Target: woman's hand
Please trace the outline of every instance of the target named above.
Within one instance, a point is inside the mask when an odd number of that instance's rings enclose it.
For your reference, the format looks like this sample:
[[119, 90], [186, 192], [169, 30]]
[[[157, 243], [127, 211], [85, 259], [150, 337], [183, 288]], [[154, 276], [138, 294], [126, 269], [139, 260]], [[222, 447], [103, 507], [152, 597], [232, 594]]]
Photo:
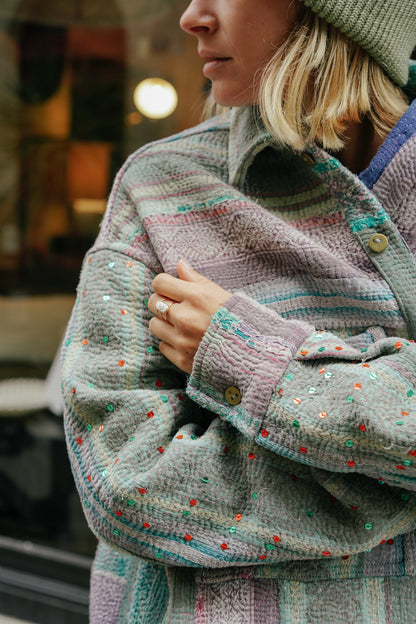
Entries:
[[166, 321], [156, 316], [150, 320], [149, 327], [152, 334], [160, 339], [159, 351], [168, 359], [179, 368], [189, 374], [192, 370], [193, 360], [202, 338], [210, 323], [211, 318], [225, 303], [231, 297], [230, 293], [192, 269], [183, 259], [177, 263], [178, 279], [166, 273], [157, 274], [153, 282], [155, 293], [149, 299], [148, 305], [151, 312], [157, 315], [156, 305], [164, 299], [174, 301], [166, 314]]

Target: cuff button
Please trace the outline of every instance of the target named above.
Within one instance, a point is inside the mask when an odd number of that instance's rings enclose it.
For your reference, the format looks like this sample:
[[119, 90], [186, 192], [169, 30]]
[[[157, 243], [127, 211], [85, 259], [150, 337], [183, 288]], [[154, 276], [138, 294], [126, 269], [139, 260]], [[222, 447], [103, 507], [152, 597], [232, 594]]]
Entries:
[[239, 388], [238, 388], [234, 386], [229, 386], [225, 391], [225, 398], [228, 404], [233, 406], [238, 405], [241, 401], [242, 397]]

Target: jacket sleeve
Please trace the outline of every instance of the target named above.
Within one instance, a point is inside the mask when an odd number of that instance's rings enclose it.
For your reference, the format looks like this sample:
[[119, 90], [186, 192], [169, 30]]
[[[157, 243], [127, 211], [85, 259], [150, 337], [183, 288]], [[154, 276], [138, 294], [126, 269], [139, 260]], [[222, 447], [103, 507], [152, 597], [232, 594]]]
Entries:
[[[411, 416], [399, 416], [406, 424], [392, 426], [395, 410], [411, 412], [410, 373], [414, 347], [406, 342], [400, 349], [390, 342], [375, 347], [369, 370], [351, 362], [356, 356], [346, 346], [341, 360], [336, 347], [319, 363], [321, 345], [329, 351], [332, 338], [309, 333], [309, 326], [293, 325], [303, 346], [292, 355], [296, 345], [272, 336], [260, 337], [255, 330], [238, 319], [238, 303], [258, 305], [234, 296], [235, 308], [223, 309], [214, 319], [199, 354], [195, 373], [185, 394], [186, 378], [158, 352], [157, 343], [149, 331], [147, 302], [155, 269], [117, 242], [106, 247], [100, 240], [85, 260], [76, 302], [63, 349], [63, 386], [66, 435], [75, 481], [91, 528], [100, 539], [129, 553], [175, 565], [214, 567], [280, 562], [296, 559], [312, 559], [361, 552], [414, 527], [414, 493], [386, 484], [396, 480], [411, 490], [413, 468], [404, 463], [411, 457], [402, 443], [409, 436]], [[224, 380], [242, 388], [243, 401], [235, 408], [223, 401]], [[299, 408], [309, 404], [316, 406], [302, 417]], [[338, 413], [332, 396], [344, 399]], [[404, 470], [391, 466], [393, 457], [402, 463]], [[246, 373], [254, 370], [261, 365], [260, 375]], [[377, 410], [387, 404], [388, 415]], [[342, 394], [347, 387], [352, 403]], [[381, 477], [387, 482], [382, 486], [374, 479]], [[310, 395], [312, 381], [318, 392]], [[353, 457], [357, 464], [351, 468], [348, 463]], [[332, 378], [320, 372], [323, 366]], [[318, 418], [326, 410], [328, 418]], [[360, 382], [362, 390], [353, 389]]]
[[[414, 393], [416, 366], [416, 344], [412, 341], [396, 338], [379, 339], [365, 348], [358, 348], [328, 332], [312, 331], [304, 338], [302, 323], [298, 333], [291, 322], [242, 294], [235, 294], [214, 317], [195, 358], [193, 374], [188, 385], [188, 395], [200, 405], [215, 412], [260, 446], [306, 466], [343, 475], [363, 474], [379, 482], [411, 490], [416, 490], [416, 397]], [[227, 387], [235, 388], [236, 406], [227, 403]]]

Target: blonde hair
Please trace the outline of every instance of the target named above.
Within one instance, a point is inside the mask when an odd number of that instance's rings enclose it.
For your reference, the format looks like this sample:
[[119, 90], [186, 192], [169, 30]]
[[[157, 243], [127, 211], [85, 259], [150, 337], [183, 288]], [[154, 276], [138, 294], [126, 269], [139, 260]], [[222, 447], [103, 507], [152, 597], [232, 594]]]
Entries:
[[[282, 45], [277, 50], [259, 77], [259, 106], [261, 115], [267, 128], [280, 144], [303, 150], [308, 143], [316, 142], [329, 150], [340, 150], [344, 145], [344, 136], [348, 122], [368, 119], [378, 136], [384, 139], [408, 108], [408, 102], [400, 87], [394, 84], [376, 61], [358, 44], [346, 37], [336, 28], [315, 14], [305, 6], [297, 25]], [[204, 118], [229, 110], [215, 103], [210, 94], [206, 100], [203, 112]]]
[[310, 142], [319, 142], [325, 149], [340, 150], [344, 144], [343, 134], [348, 122], [368, 119], [379, 136], [385, 137], [404, 113], [409, 105], [401, 89], [393, 83], [376, 61], [356, 43], [345, 36], [337, 29], [305, 7], [297, 27], [290, 33], [286, 41], [276, 52], [262, 73], [259, 94], [259, 105], [261, 114], [266, 126], [279, 143], [301, 150]]

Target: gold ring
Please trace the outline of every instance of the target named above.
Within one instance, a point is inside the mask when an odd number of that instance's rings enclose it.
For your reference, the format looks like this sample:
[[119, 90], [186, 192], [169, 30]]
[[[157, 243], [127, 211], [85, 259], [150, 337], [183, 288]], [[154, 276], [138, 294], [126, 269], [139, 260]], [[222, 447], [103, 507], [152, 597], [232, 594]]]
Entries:
[[169, 299], [162, 299], [157, 302], [155, 307], [158, 318], [166, 322], [168, 322], [168, 316], [170, 309], [176, 302]]

